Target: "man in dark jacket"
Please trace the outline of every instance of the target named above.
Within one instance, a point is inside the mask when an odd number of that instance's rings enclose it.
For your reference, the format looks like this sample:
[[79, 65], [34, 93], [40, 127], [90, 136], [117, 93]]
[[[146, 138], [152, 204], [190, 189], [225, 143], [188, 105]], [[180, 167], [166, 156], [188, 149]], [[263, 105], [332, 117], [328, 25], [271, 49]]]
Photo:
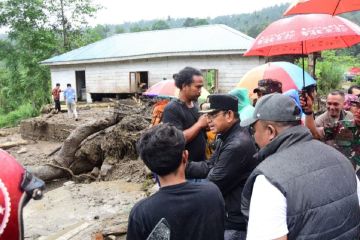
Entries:
[[253, 117], [241, 123], [242, 126], [252, 125], [255, 141], [261, 149], [258, 154], [260, 163], [249, 177], [243, 190], [242, 205], [243, 213], [249, 217], [247, 236], [247, 240], [276, 239], [359, 239], [360, 233], [359, 181], [355, 175], [351, 165], [344, 155], [333, 148], [313, 139], [308, 129], [300, 125], [300, 109], [290, 97], [279, 94], [273, 94], [262, 97], [256, 105]]
[[200, 162], [190, 162], [186, 172], [188, 178], [206, 178], [218, 186], [225, 200], [226, 217], [225, 226], [225, 240], [245, 239], [246, 231], [246, 224], [245, 219], [241, 212], [240, 204], [242, 191], [244, 185], [248, 177], [257, 164], [257, 161], [252, 157], [256, 152], [256, 148], [249, 132], [249, 128], [241, 128], [239, 124], [238, 105], [238, 101], [236, 97], [226, 94], [215, 94], [209, 96], [210, 109], [206, 111], [208, 116], [208, 123], [211, 130], [218, 134], [218, 141], [216, 149], [212, 156], [208, 161]]

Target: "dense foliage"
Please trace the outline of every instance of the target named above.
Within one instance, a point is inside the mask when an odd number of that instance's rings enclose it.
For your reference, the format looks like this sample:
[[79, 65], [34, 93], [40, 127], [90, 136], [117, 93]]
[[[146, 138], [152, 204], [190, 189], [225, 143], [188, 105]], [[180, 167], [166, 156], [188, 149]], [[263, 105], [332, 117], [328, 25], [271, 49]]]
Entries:
[[0, 126], [4, 126], [8, 122], [13, 123], [18, 121], [19, 119], [36, 115], [43, 104], [50, 102], [50, 73], [48, 67], [41, 65], [40, 62], [52, 56], [83, 45], [93, 41], [101, 39], [101, 37], [95, 36], [91, 39], [83, 38], [83, 30], [86, 23], [86, 18], [91, 16], [96, 11], [90, 0], [7, 0], [5, 1], [0, 1], [0, 26], [5, 26], [9, 29], [7, 38], [0, 40], [0, 89]]

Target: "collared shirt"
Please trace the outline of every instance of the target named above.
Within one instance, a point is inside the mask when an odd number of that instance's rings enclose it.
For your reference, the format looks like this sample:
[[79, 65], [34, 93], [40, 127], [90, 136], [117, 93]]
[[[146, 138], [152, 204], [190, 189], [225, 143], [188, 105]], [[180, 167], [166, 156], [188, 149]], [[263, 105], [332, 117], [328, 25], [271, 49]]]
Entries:
[[71, 103], [75, 102], [76, 97], [76, 93], [74, 89], [72, 88], [67, 88], [64, 92], [64, 96], [66, 100], [67, 103]]
[[61, 89], [59, 88], [54, 88], [52, 91], [52, 93], [54, 100], [59, 100], [60, 99], [60, 95]]
[[351, 112], [343, 110], [343, 111], [340, 112], [340, 116], [338, 120], [335, 119], [330, 116], [330, 115], [327, 111], [322, 114], [315, 119], [316, 127], [325, 127], [329, 126], [333, 124], [337, 121], [346, 120], [353, 120], [353, 115]]

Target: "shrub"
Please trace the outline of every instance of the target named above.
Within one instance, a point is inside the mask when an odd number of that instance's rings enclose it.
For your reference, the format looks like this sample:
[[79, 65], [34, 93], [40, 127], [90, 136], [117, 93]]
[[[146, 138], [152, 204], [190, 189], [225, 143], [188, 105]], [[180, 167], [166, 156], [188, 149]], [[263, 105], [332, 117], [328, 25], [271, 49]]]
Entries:
[[18, 108], [17, 109], [6, 114], [1, 114], [0, 117], [0, 128], [4, 127], [8, 127], [18, 125], [21, 120], [37, 116], [39, 113], [33, 106], [32, 104], [28, 103], [22, 105]]
[[337, 89], [338, 89], [342, 80], [343, 76], [343, 71], [342, 67], [330, 62], [322, 62], [318, 64], [319, 74], [319, 78], [317, 83], [318, 87], [318, 91], [323, 94], [326, 94], [332, 90]]

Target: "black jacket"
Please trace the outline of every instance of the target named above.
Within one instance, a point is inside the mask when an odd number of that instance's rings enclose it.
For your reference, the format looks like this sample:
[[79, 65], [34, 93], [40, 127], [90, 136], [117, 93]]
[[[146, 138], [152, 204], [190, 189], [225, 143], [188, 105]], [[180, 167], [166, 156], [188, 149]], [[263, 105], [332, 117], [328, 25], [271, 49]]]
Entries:
[[186, 174], [187, 178], [193, 178], [197, 179], [206, 178], [217, 185], [222, 193], [225, 201], [226, 216], [225, 229], [246, 230], [246, 224], [245, 219], [241, 212], [241, 196], [244, 185], [248, 177], [252, 171], [258, 164], [257, 160], [253, 157], [256, 152], [256, 148], [248, 128], [241, 128], [238, 121], [225, 133], [218, 136], [218, 143], [215, 152], [209, 160], [201, 162], [190, 162], [186, 170]]
[[257, 176], [262, 175], [286, 197], [287, 207], [287, 224], [289, 232], [287, 236], [289, 240], [296, 239], [345, 239], [359, 239], [360, 233], [360, 211], [358, 198], [356, 177], [353, 169], [346, 157], [333, 148], [313, 139], [308, 129], [302, 126], [288, 128], [259, 152], [259, 156], [262, 161], [256, 168], [248, 179], [243, 191], [242, 206], [243, 213], [248, 217], [253, 186]]

